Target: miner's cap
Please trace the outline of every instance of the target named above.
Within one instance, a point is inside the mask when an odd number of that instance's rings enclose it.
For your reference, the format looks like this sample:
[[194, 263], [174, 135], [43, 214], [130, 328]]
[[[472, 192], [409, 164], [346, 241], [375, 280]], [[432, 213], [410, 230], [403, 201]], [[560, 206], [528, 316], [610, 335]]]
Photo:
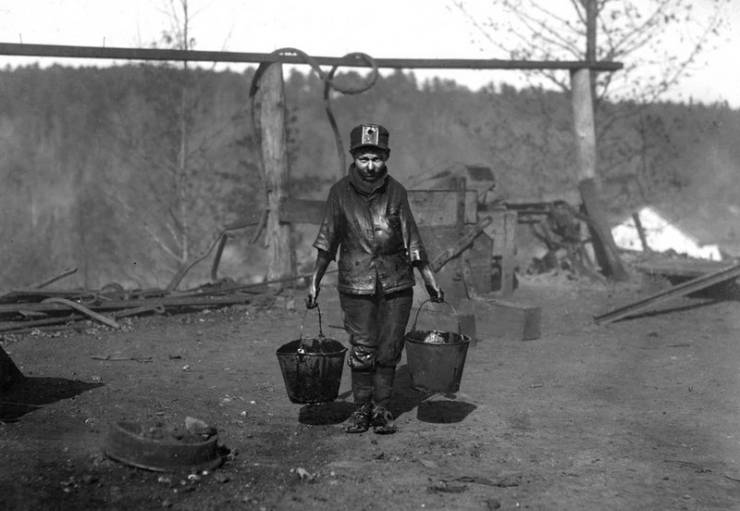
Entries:
[[365, 123], [357, 126], [352, 129], [350, 133], [350, 152], [354, 152], [362, 148], [378, 148], [390, 153], [390, 148], [388, 144], [389, 138], [389, 133], [387, 129], [380, 124]]

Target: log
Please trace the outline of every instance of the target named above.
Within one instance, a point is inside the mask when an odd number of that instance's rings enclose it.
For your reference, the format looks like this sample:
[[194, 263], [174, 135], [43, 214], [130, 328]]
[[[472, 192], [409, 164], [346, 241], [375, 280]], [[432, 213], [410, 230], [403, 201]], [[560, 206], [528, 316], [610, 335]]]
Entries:
[[296, 269], [295, 254], [292, 246], [291, 225], [280, 222], [279, 216], [281, 201], [288, 196], [289, 172], [287, 153], [287, 145], [284, 84], [281, 64], [271, 64], [266, 67], [261, 77], [255, 98], [259, 107], [257, 116], [260, 133], [261, 155], [266, 187], [268, 215], [266, 226], [266, 242], [268, 249], [268, 280], [277, 279], [294, 274]]
[[619, 281], [625, 281], [629, 279], [629, 275], [619, 255], [618, 249], [612, 236], [610, 228], [599, 199], [595, 181], [591, 179], [585, 179], [578, 184], [581, 192], [584, 207], [589, 218], [589, 227], [595, 240], [594, 249], [597, 259], [605, 275]]

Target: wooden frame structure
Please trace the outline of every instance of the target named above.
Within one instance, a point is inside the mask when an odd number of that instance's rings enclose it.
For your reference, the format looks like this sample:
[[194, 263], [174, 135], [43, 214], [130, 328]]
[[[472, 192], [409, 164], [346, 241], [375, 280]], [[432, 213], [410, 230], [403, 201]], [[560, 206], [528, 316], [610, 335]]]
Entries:
[[[257, 117], [263, 143], [261, 147], [267, 192], [267, 236], [270, 253], [268, 280], [275, 280], [295, 274], [295, 257], [290, 242], [290, 223], [317, 219], [321, 206], [313, 201], [289, 198], [287, 194], [289, 175], [286, 153], [285, 103], [282, 64], [307, 64], [302, 56], [288, 52], [260, 53], [134, 48], [0, 43], [0, 55], [95, 59], [212, 62], [236, 62], [269, 64], [261, 80], [257, 101], [260, 107]], [[626, 274], [617, 254], [611, 234], [601, 212], [596, 183], [596, 152], [591, 73], [595, 71], [616, 71], [623, 67], [621, 63], [595, 61], [591, 36], [587, 61], [540, 61], [481, 59], [434, 59], [380, 58], [372, 60], [377, 68], [513, 70], [561, 69], [571, 71], [573, 117], [578, 159], [579, 188], [588, 213], [593, 219], [597, 228], [595, 233], [606, 253], [606, 268], [616, 279], [623, 279]], [[493, 253], [499, 252], [502, 259], [503, 294], [510, 294], [513, 287], [513, 229], [516, 223], [516, 212], [496, 216], [494, 222], [503, 239], [494, 240]], [[311, 57], [318, 65], [368, 67], [367, 61], [349, 57]], [[461, 217], [473, 213], [466, 200], [458, 200], [455, 227], [458, 235], [464, 235], [466, 220]], [[459, 197], [467, 197], [464, 187], [456, 192]], [[441, 210], [436, 206], [430, 218]], [[429, 222], [425, 213], [418, 216]]]

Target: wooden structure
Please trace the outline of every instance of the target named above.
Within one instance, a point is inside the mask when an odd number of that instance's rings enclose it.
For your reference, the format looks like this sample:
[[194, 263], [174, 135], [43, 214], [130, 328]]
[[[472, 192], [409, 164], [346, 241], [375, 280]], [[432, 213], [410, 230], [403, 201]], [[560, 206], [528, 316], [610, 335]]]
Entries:
[[[303, 215], [317, 209], [318, 205], [292, 200], [286, 201], [289, 173], [284, 141], [285, 127], [284, 101], [281, 64], [307, 64], [304, 53], [288, 49], [270, 53], [259, 53], [104, 47], [0, 43], [0, 55], [104, 59], [207, 62], [242, 62], [267, 64], [268, 70], [262, 77], [262, 106], [259, 118], [268, 207], [267, 234], [271, 257], [269, 268], [270, 278], [278, 278], [295, 274], [289, 224], [293, 221], [295, 211], [302, 215], [295, 221], [307, 219]], [[592, 71], [615, 71], [623, 68], [619, 62], [599, 62], [595, 60], [595, 12], [591, 4], [589, 22], [587, 61], [538, 61], [483, 59], [373, 59], [374, 68], [450, 69], [571, 70], [574, 122], [581, 189], [586, 210], [599, 227], [595, 233], [606, 254], [601, 260], [605, 273], [622, 280], [626, 275], [616, 250], [612, 250], [614, 242], [601, 214], [596, 177], [596, 158], [592, 98]], [[495, 229], [500, 231], [498, 244], [501, 248], [502, 265], [511, 260], [507, 251], [511, 241], [505, 236], [513, 236], [512, 214], [500, 216], [496, 213]], [[310, 57], [313, 63], [320, 65], [368, 67], [367, 60], [346, 56], [341, 58], [327, 57]], [[460, 237], [467, 228], [460, 214], [462, 207], [458, 201], [456, 223], [448, 228]], [[458, 270], [464, 276], [467, 270], [465, 264], [460, 263]], [[473, 210], [466, 207], [464, 215], [472, 215]], [[436, 207], [429, 214], [438, 215], [440, 209]], [[508, 290], [512, 283], [506, 280], [503, 287]], [[457, 190], [459, 197], [467, 196], [465, 192]], [[471, 282], [482, 281], [477, 274]], [[503, 273], [513, 275], [508, 267]], [[442, 238], [449, 240], [447, 232]], [[426, 221], [435, 222], [421, 215]]]
[[[440, 284], [451, 301], [455, 301], [497, 291], [503, 296], [508, 296], [513, 292], [514, 270], [516, 212], [510, 211], [481, 212], [478, 208], [477, 191], [467, 189], [465, 179], [459, 179], [454, 189], [409, 190], [408, 195], [410, 205], [431, 260], [441, 255], [443, 262], [437, 270]], [[309, 200], [284, 197], [280, 204], [279, 217], [281, 224], [320, 224], [323, 213], [324, 200]], [[500, 262], [502, 285], [497, 290], [492, 287], [494, 259]], [[460, 240], [472, 234], [476, 234], [461, 252], [453, 250], [448, 258], [444, 258], [444, 253], [455, 246]], [[485, 220], [485, 226], [477, 227]], [[477, 228], [485, 233], [476, 233]]]

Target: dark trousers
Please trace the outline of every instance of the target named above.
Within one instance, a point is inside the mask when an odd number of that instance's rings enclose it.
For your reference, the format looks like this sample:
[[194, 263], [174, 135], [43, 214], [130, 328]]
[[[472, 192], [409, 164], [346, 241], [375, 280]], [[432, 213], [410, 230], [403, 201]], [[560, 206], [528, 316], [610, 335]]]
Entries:
[[344, 325], [349, 336], [350, 348], [348, 364], [352, 370], [352, 387], [355, 403], [362, 404], [371, 400], [377, 405], [387, 407], [391, 396], [396, 366], [400, 360], [403, 348], [404, 336], [411, 310], [413, 298], [413, 288], [384, 295], [379, 288], [374, 295], [359, 295], [340, 292], [340, 301], [344, 316]]

